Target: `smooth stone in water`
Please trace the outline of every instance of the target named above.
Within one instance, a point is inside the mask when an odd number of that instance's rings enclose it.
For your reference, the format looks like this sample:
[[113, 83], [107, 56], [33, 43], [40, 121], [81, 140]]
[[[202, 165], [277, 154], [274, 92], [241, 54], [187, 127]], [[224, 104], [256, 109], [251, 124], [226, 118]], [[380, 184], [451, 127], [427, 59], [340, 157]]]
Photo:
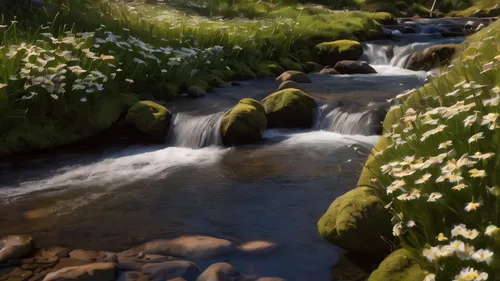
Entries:
[[163, 239], [151, 241], [126, 252], [142, 252], [146, 254], [155, 254], [182, 257], [192, 259], [198, 259], [215, 257], [230, 254], [236, 250], [237, 250], [237, 246], [229, 240], [205, 236], [183, 236], [173, 239]]
[[237, 280], [241, 276], [239, 272], [231, 265], [227, 263], [217, 263], [210, 266], [195, 280], [198, 281], [230, 281]]
[[81, 260], [69, 258], [63, 258], [55, 265], [54, 270], [58, 270], [67, 267], [72, 267], [86, 265], [91, 263], [88, 261]]
[[295, 71], [291, 70], [292, 71], [287, 71], [281, 74], [281, 75], [275, 80], [281, 83], [287, 81], [293, 81], [297, 83], [312, 83], [311, 79], [304, 73], [299, 71]]
[[250, 254], [264, 254], [268, 253], [277, 249], [277, 245], [275, 243], [267, 241], [250, 241], [239, 246], [239, 249], [245, 253]]
[[115, 280], [116, 276], [116, 268], [115, 264], [111, 263], [92, 263], [87, 265], [70, 267], [66, 267], [54, 272], [49, 273], [44, 279], [44, 281], [111, 281]]
[[162, 281], [171, 279], [181, 277], [189, 281], [195, 280], [199, 273], [198, 267], [192, 262], [186, 261], [177, 260], [173, 261], [169, 261], [161, 263], [144, 264], [141, 270], [142, 273], [150, 275], [150, 280], [155, 281]]
[[33, 250], [33, 242], [31, 237], [27, 235], [10, 235], [5, 237], [0, 240], [0, 262], [5, 262], [11, 259], [19, 258], [23, 258]]
[[51, 247], [49, 248], [40, 250], [39, 255], [46, 257], [49, 256], [55, 256], [61, 258], [63, 258], [68, 257], [70, 250], [70, 249], [62, 247]]
[[298, 89], [286, 89], [274, 93], [268, 96], [261, 101], [266, 111], [267, 123], [267, 128], [309, 128], [312, 126], [314, 118], [314, 112], [317, 106], [315, 100], [310, 96]]
[[98, 253], [97, 261], [102, 262], [116, 262], [117, 258], [117, 254], [112, 252], [108, 252], [102, 251]]
[[118, 280], [119, 281], [148, 281], [148, 277], [143, 274], [143, 273], [136, 271], [128, 271], [124, 272], [121, 272], [119, 277]]
[[279, 91], [281, 90], [294, 88], [295, 89], [303, 90], [302, 86], [300, 85], [303, 85], [293, 81], [286, 81], [284, 82], [283, 82], [279, 85], [278, 90]]
[[341, 74], [336, 70], [334, 69], [336, 68], [330, 67], [326, 66], [328, 67], [323, 68], [319, 73], [321, 74], [336, 75]]
[[21, 268], [17, 268], [9, 274], [9, 278], [6, 280], [11, 281], [26, 281], [32, 277], [33, 275], [33, 273], [31, 271], [22, 269]]
[[376, 70], [371, 67], [367, 62], [363, 61], [359, 61], [343, 60], [345, 61], [340, 61], [336, 63], [334, 67], [339, 73], [344, 74], [372, 74], [377, 73]]
[[86, 261], [96, 261], [99, 256], [99, 252], [94, 251], [90, 251], [78, 249], [79, 250], [75, 250], [69, 253], [70, 258]]

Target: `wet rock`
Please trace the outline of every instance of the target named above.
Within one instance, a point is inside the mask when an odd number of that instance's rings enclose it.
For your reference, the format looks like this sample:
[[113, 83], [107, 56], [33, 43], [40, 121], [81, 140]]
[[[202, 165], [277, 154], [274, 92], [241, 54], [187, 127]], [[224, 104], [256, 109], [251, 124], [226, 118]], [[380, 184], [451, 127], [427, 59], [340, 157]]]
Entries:
[[59, 257], [55, 256], [48, 256], [46, 257], [36, 257], [35, 259], [35, 263], [43, 267], [52, 267], [59, 261]]
[[96, 260], [100, 262], [115, 262], [117, 259], [117, 254], [112, 252], [99, 251], [98, 255]]
[[257, 281], [285, 281], [287, 280], [282, 278], [276, 277], [262, 277], [256, 280]]
[[187, 89], [188, 97], [191, 98], [198, 98], [205, 97], [207, 93], [207, 92], [200, 88], [196, 86], [191, 86]]
[[283, 72], [276, 80], [281, 83], [287, 81], [293, 81], [297, 83], [312, 83], [311, 79], [304, 73], [303, 72], [290, 70], [290, 71]]
[[142, 252], [146, 254], [155, 254], [189, 258], [189, 259], [208, 258], [220, 256], [229, 254], [233, 252], [237, 249], [236, 245], [228, 240], [213, 237], [203, 236], [183, 236], [173, 239], [163, 239], [150, 241], [136, 248], [130, 250], [125, 253], [137, 253]]
[[266, 112], [263, 106], [258, 101], [248, 98], [246, 98], [239, 101], [237, 105], [223, 115], [220, 124], [222, 138], [225, 145], [237, 145], [253, 143], [261, 139], [267, 124]]
[[413, 70], [422, 70], [429, 71], [436, 67], [445, 65], [449, 63], [458, 48], [459, 45], [455, 44], [438, 44], [422, 50], [415, 51], [410, 58], [407, 64], [407, 68]]
[[334, 68], [340, 73], [343, 74], [372, 74], [377, 73], [376, 70], [371, 67], [367, 62], [363, 61], [355, 61], [343, 60], [345, 61], [340, 61], [336, 64]]
[[85, 265], [70, 267], [66, 267], [54, 272], [49, 273], [43, 280], [46, 281], [111, 281], [115, 280], [116, 276], [116, 266], [112, 263], [93, 263]]
[[356, 41], [348, 40], [339, 40], [331, 42], [324, 42], [320, 44], [316, 45], [317, 57], [317, 61], [325, 65], [334, 65], [338, 62], [344, 60], [358, 60], [363, 53], [363, 49], [360, 43]]
[[181, 277], [189, 281], [195, 280], [199, 273], [199, 269], [194, 263], [187, 261], [175, 260], [177, 261], [169, 261], [161, 263], [157, 263], [147, 264], [143, 265], [141, 272], [150, 276], [150, 280], [155, 281], [161, 281]]
[[60, 258], [64, 258], [69, 256], [70, 249], [69, 248], [59, 247], [52, 247], [45, 249], [41, 249], [38, 255], [43, 256], [55, 256]]
[[300, 84], [293, 81], [286, 81], [284, 82], [283, 82], [279, 85], [278, 90], [291, 89], [291, 88], [303, 90], [302, 87], [303, 84]]
[[465, 36], [465, 35], [462, 28], [458, 27], [454, 26], [456, 27], [452, 27], [442, 32], [441, 31], [441, 36], [444, 37], [460, 37]]
[[33, 275], [33, 272], [19, 268], [16, 268], [10, 273], [8, 278], [7, 281], [26, 281], [30, 279]]
[[35, 264], [23, 264], [20, 268], [25, 270], [34, 271], [42, 266]]
[[275, 243], [267, 241], [250, 241], [239, 246], [239, 249], [243, 252], [249, 254], [266, 254], [273, 251], [277, 249], [277, 245]]
[[167, 281], [187, 281], [187, 280], [181, 277], [177, 277], [179, 278], [170, 279]]
[[3, 237], [0, 241], [0, 263], [5, 262], [11, 259], [19, 258], [23, 258], [33, 250], [33, 242], [31, 237], [27, 235], [10, 235]]
[[267, 123], [267, 128], [309, 128], [312, 126], [314, 117], [314, 111], [317, 105], [312, 97], [297, 89], [286, 89], [274, 93], [265, 98], [262, 103], [266, 111]]
[[92, 263], [88, 261], [87, 261], [69, 258], [63, 258], [55, 265], [54, 270], [58, 270], [66, 267], [70, 267], [86, 265]]
[[172, 114], [163, 106], [152, 101], [141, 101], [136, 103], [129, 109], [125, 118], [126, 123], [132, 128], [136, 128], [131, 130], [131, 134], [142, 136], [143, 139], [147, 139], [153, 142], [162, 143], [165, 141], [166, 135]]
[[335, 69], [335, 68], [328, 66], [324, 68], [318, 73], [322, 74], [335, 75], [341, 74], [336, 70]]
[[195, 281], [231, 281], [236, 280], [240, 277], [240, 273], [231, 265], [227, 263], [217, 263], [208, 267]]
[[322, 70], [324, 66], [320, 64], [315, 62], [309, 61], [310, 62], [306, 62], [305, 65], [306, 69], [310, 72], [318, 72]]
[[119, 256], [117, 258], [117, 268], [120, 270], [132, 270], [139, 271], [142, 267], [144, 263], [141, 262], [137, 259], [130, 258]]
[[34, 274], [33, 277], [32, 277], [27, 281], [40, 281], [44, 279], [44, 278], [45, 277], [40, 274]]
[[427, 274], [423, 267], [417, 262], [418, 258], [414, 257], [411, 253], [404, 249], [400, 249], [390, 254], [369, 277], [368, 281], [402, 281], [400, 280], [417, 281], [424, 280]]
[[34, 264], [35, 262], [35, 258], [24, 258], [26, 259], [21, 259], [21, 263], [24, 264]]
[[97, 260], [98, 256], [99, 256], [99, 252], [94, 251], [90, 251], [78, 249], [79, 250], [75, 250], [69, 253], [70, 258], [75, 259], [86, 261], [93, 261]]
[[119, 276], [118, 281], [148, 281], [148, 277], [143, 274], [143, 273], [136, 271], [127, 271], [125, 272], [121, 272]]
[[414, 28], [410, 26], [404, 26], [400, 31], [401, 33], [406, 34], [415, 34], [416, 32], [415, 28]]
[[374, 190], [368, 187], [358, 187], [335, 199], [326, 212], [318, 222], [318, 230], [321, 236], [333, 244], [348, 250], [372, 253], [384, 253], [388, 251], [389, 245], [384, 241], [382, 237], [392, 237], [392, 227], [389, 213], [384, 207], [382, 200], [378, 197]]

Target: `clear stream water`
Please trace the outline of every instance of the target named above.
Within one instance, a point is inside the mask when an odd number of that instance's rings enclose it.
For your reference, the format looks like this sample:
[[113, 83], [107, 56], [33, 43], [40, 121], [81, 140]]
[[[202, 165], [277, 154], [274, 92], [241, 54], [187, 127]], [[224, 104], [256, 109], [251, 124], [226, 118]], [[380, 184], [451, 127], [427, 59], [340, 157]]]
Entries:
[[[404, 69], [407, 54], [413, 49], [445, 42], [459, 42], [464, 38], [446, 39], [438, 38], [433, 34], [419, 34], [365, 44], [365, 57], [380, 73], [372, 75], [346, 75], [334, 76], [311, 74], [312, 84], [305, 86], [305, 91], [316, 97], [319, 107], [314, 129], [301, 131], [267, 130], [261, 143], [233, 148], [222, 147], [219, 129], [220, 115], [244, 97], [260, 99], [275, 91], [278, 85], [272, 78], [241, 82], [241, 86], [222, 88], [202, 99], [177, 101], [167, 106], [176, 113], [173, 119], [167, 146], [145, 146], [94, 148], [84, 152], [73, 151], [33, 157], [21, 164], [0, 162], [0, 234], [25, 233], [32, 235], [39, 246], [60, 245], [75, 248], [120, 251], [148, 240], [190, 234], [200, 234], [224, 238], [240, 243], [252, 240], [265, 240], [278, 244], [277, 250], [260, 257], [235, 257], [228, 261], [245, 274], [281, 277], [290, 280], [329, 280], [331, 268], [342, 254], [342, 250], [321, 239], [316, 229], [316, 222], [334, 199], [354, 187], [367, 154], [378, 138], [374, 129], [382, 120], [387, 101], [405, 89], [421, 86], [427, 74]], [[396, 45], [393, 58], [385, 50], [389, 44]]]

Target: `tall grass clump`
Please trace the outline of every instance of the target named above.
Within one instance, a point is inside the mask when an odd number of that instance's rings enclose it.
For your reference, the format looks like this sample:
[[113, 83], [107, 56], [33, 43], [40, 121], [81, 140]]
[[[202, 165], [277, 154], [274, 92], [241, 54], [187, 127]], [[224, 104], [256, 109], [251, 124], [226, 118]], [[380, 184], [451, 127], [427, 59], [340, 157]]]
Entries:
[[498, 280], [500, 273], [500, 105], [500, 23], [495, 23], [486, 30], [468, 39], [465, 43], [467, 47], [456, 60], [430, 83], [417, 90], [412, 90], [399, 96], [400, 104], [393, 107], [384, 125], [387, 131], [383, 137], [387, 145], [373, 152], [374, 161], [367, 167], [376, 175], [372, 180], [381, 196], [387, 200], [387, 208], [393, 215], [393, 234], [398, 237], [403, 247], [421, 257], [420, 263], [429, 271], [425, 281]]

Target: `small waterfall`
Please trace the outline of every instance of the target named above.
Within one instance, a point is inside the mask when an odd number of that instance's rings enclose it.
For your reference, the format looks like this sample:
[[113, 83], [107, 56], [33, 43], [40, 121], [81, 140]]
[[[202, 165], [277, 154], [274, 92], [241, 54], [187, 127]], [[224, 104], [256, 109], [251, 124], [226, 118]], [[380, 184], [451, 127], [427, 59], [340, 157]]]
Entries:
[[369, 64], [378, 65], [389, 65], [394, 67], [405, 68], [411, 56], [414, 52], [418, 50], [422, 50], [437, 44], [432, 42], [417, 42], [406, 45], [399, 46], [397, 45], [384, 45], [374, 44], [368, 43], [364, 44], [364, 54], [362, 60], [366, 60]]
[[315, 125], [316, 129], [333, 132], [346, 135], [367, 135], [365, 136], [380, 134], [380, 125], [384, 118], [386, 112], [384, 108], [370, 104], [367, 107], [359, 108], [331, 105], [324, 105], [319, 107], [317, 121]]
[[193, 116], [181, 113], [176, 114], [173, 118], [172, 123], [168, 137], [168, 145], [180, 147], [198, 148], [216, 145], [222, 145], [222, 139], [220, 129], [220, 123], [223, 112], [218, 113], [206, 116]]

